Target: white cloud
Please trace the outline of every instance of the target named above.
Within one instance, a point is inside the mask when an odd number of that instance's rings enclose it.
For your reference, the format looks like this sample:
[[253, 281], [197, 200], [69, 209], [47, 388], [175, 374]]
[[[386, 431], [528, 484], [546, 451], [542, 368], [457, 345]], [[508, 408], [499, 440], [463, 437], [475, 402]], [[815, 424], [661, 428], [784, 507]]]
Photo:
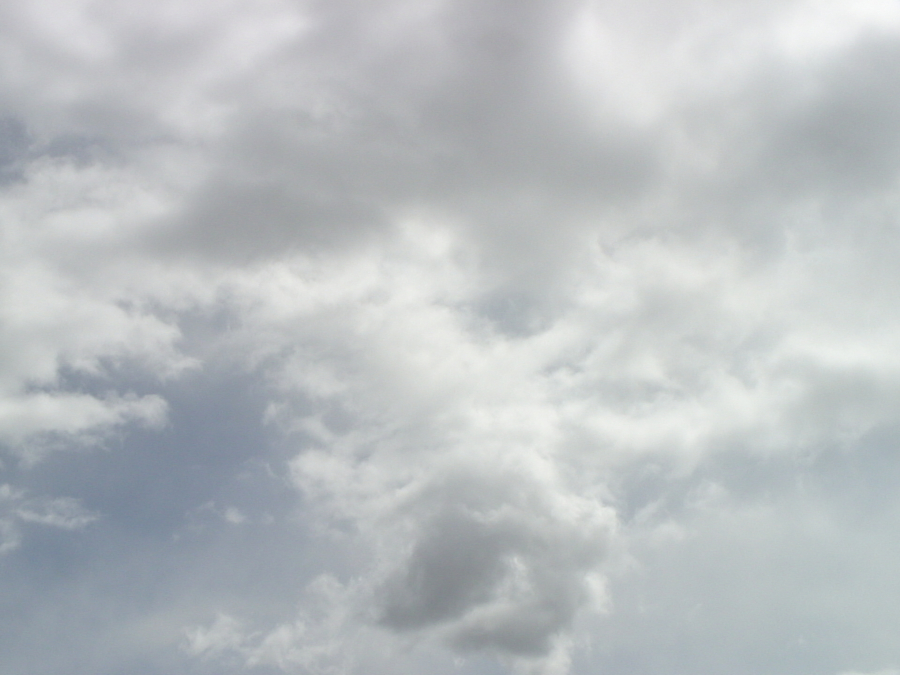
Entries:
[[[97, 445], [117, 433], [127, 455], [130, 428], [189, 424], [199, 405], [176, 381], [241, 373], [277, 442], [248, 450], [298, 500], [294, 520], [309, 525], [320, 551], [294, 585], [309, 587], [296, 616], [267, 614], [256, 605], [249, 571], [229, 597], [177, 615], [192, 625], [184, 650], [207, 666], [366, 673], [411, 671], [445, 652], [474, 662], [486, 654], [523, 673], [593, 672], [586, 645], [639, 626], [640, 606], [666, 634], [683, 611], [709, 657], [696, 672], [722, 672], [751, 644], [763, 654], [779, 653], [758, 598], [796, 578], [777, 552], [794, 551], [814, 570], [826, 567], [810, 553], [832, 548], [797, 536], [823, 522], [845, 534], [852, 526], [828, 515], [847, 484], [822, 501], [783, 485], [810, 479], [801, 468], [833, 453], [863, 457], [871, 443], [892, 443], [900, 400], [896, 213], [900, 140], [896, 92], [897, 10], [891, 3], [577, 2], [175, 3], [41, 2], [0, 8], [0, 85], [9, 122], [0, 126], [0, 352], [0, 442], [24, 480], [60, 447]], [[204, 485], [184, 518], [215, 514], [182, 538], [249, 537], [267, 527], [233, 447], [202, 457], [203, 429], [166, 455], [165, 490]], [[96, 517], [70, 498], [33, 499], [11, 483], [0, 523], [0, 551], [19, 548], [26, 523], [79, 530]], [[727, 595], [749, 610], [741, 621], [727, 613], [713, 585], [691, 584], [701, 559], [711, 579], [735, 580], [724, 571], [757, 544], [767, 577]], [[622, 649], [596, 647], [612, 672], [630, 672], [627, 659], [648, 652], [645, 672], [683, 671], [637, 627]], [[729, 465], [780, 466], [772, 475], [726, 479]], [[248, 554], [207, 550], [211, 570]], [[816, 604], [826, 624], [852, 601]], [[723, 641], [719, 624], [743, 626], [739, 636]], [[793, 514], [781, 524], [771, 502]], [[234, 421], [206, 414], [225, 430]], [[774, 657], [767, 670], [790, 671]], [[854, 645], [877, 643], [854, 633]]]
[[[294, 480], [324, 523], [353, 542], [358, 585], [352, 597], [359, 621], [467, 651], [484, 649], [549, 672], [568, 658], [568, 631], [585, 611], [606, 608], [603, 577], [616, 527], [605, 476], [642, 458], [668, 457], [682, 472], [728, 451], [759, 456], [814, 453], [824, 445], [847, 447], [893, 418], [897, 392], [889, 352], [872, 351], [881, 339], [893, 344], [890, 327], [883, 337], [853, 335], [866, 343], [851, 351], [846, 335], [833, 342], [840, 315], [820, 315], [802, 304], [816, 279], [796, 279], [794, 263], [756, 265], [736, 251], [649, 237], [607, 252], [595, 247], [547, 326], [530, 334], [511, 334], [479, 306], [479, 269], [453, 269], [461, 243], [432, 246], [442, 235], [412, 237], [401, 227], [393, 246], [352, 255], [339, 264], [300, 257], [277, 269], [245, 276], [232, 288], [246, 325], [232, 336], [237, 350], [251, 352], [270, 376], [279, 400], [268, 416], [308, 447], [292, 462]], [[282, 628], [277, 631], [279, 645], [294, 635], [297, 650], [311, 649], [304, 634]], [[811, 270], [805, 252], [785, 253]]]
[[23, 537], [22, 524], [30, 523], [72, 531], [83, 529], [98, 519], [98, 514], [84, 508], [78, 500], [66, 497], [29, 497], [24, 491], [4, 483], [0, 488], [0, 554], [6, 554], [16, 549], [21, 545]]
[[24, 181], [7, 187], [3, 204], [3, 273], [0, 279], [0, 315], [4, 324], [3, 345], [7, 357], [0, 369], [0, 440], [15, 452], [34, 459], [48, 438], [75, 444], [102, 438], [106, 431], [132, 421], [157, 427], [165, 421], [166, 404], [159, 396], [117, 392], [113, 383], [101, 385], [108, 393], [98, 394], [66, 387], [65, 373], [107, 381], [116, 368], [137, 366], [166, 378], [186, 369], [192, 362], [177, 352], [178, 328], [153, 312], [151, 293], [139, 289], [143, 275], [153, 271], [140, 265], [121, 243], [132, 238], [134, 230], [161, 209], [159, 199], [132, 177], [106, 167], [78, 167], [70, 162], [39, 162], [26, 175]]
[[206, 628], [199, 627], [186, 631], [187, 644], [184, 648], [190, 654], [207, 658], [219, 655], [223, 652], [240, 648], [244, 640], [242, 632], [242, 627], [239, 621], [233, 617], [221, 613], [210, 627]]

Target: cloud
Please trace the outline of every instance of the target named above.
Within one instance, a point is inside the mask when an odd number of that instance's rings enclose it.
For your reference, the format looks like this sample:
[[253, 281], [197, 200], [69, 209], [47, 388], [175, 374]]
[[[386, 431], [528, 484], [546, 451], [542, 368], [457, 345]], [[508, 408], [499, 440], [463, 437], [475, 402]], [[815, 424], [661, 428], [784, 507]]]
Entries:
[[[121, 229], [140, 220], [141, 202], [149, 211], [158, 208], [153, 197], [111, 167], [78, 167], [69, 162], [40, 159], [30, 165], [22, 181], [8, 186], [4, 195], [3, 276], [0, 291], [6, 359], [0, 371], [0, 441], [14, 453], [35, 459], [48, 444], [78, 444], [103, 437], [107, 431], [132, 422], [157, 426], [165, 422], [166, 406], [160, 396], [118, 390], [110, 378], [116, 371], [129, 367], [155, 371], [162, 377], [171, 377], [192, 363], [177, 351], [179, 328], [156, 314], [148, 303], [150, 294], [135, 288], [143, 273], [129, 265], [118, 236], [128, 237]], [[73, 385], [72, 380], [96, 380], [99, 392]]]
[[0, 547], [0, 554], [6, 554], [21, 546], [23, 524], [35, 524], [72, 531], [83, 529], [98, 519], [99, 515], [84, 508], [77, 499], [62, 497], [54, 498], [44, 497], [38, 498], [30, 497], [22, 490], [17, 489], [8, 484], [2, 484], [0, 488]]
[[[570, 657], [570, 631], [587, 614], [607, 609], [606, 570], [618, 557], [615, 474], [664, 460], [676, 477], [731, 451], [758, 457], [803, 456], [826, 447], [846, 449], [891, 419], [895, 398], [887, 353], [877, 357], [877, 345], [831, 348], [833, 336], [808, 324], [815, 312], [795, 316], [809, 282], [781, 276], [781, 269], [709, 248], [652, 238], [610, 252], [595, 244], [563, 306], [539, 329], [518, 333], [483, 308], [478, 270], [463, 267], [465, 243], [439, 227], [414, 223], [398, 229], [392, 247], [354, 253], [337, 265], [329, 258], [327, 271], [313, 258], [298, 257], [288, 264], [244, 277], [230, 292], [247, 323], [232, 335], [236, 347], [264, 367], [276, 395], [267, 417], [306, 447], [291, 463], [293, 480], [328, 532], [351, 543], [353, 579], [342, 602], [354, 609], [335, 635], [312, 638], [286, 627], [275, 629], [281, 642], [294, 635], [297, 650], [317, 649], [318, 640], [351, 644], [347, 624], [372, 625], [415, 640], [442, 643], [463, 653], [494, 652], [518, 665], [551, 671]], [[704, 513], [719, 508], [712, 497], [699, 501]]]
[[[886, 579], [874, 558], [897, 559], [875, 542], [895, 525], [890, 491], [861, 488], [891, 473], [898, 404], [896, 58], [899, 14], [892, 3], [570, 2], [191, 2], [155, 4], [43, 1], [0, 9], [0, 242], [0, 430], [7, 509], [0, 526], [12, 580], [37, 589], [31, 558], [69, 561], [53, 569], [61, 594], [88, 587], [101, 607], [113, 597], [134, 611], [110, 641], [82, 635], [73, 642], [116, 645], [106, 656], [84, 653], [80, 672], [160, 671], [447, 672], [496, 672], [497, 665], [522, 672], [703, 672], [840, 670], [898, 660], [875, 631], [840, 631], [842, 611], [870, 627], [851, 590], [894, 625], [857, 575], [836, 582], [828, 561]], [[38, 524], [95, 538], [93, 555], [24, 534]], [[157, 573], [116, 589], [100, 583], [133, 565], [121, 551], [140, 551]], [[851, 516], [861, 503], [875, 523], [863, 532]]]

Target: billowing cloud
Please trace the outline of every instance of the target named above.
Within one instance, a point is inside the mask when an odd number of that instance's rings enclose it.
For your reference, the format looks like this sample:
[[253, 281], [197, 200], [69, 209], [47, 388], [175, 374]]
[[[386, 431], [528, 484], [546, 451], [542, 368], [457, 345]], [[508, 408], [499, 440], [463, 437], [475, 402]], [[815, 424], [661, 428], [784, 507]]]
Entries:
[[[399, 673], [766, 672], [889, 672], [900, 660], [889, 599], [895, 598], [896, 448], [900, 390], [897, 217], [900, 146], [897, 94], [900, 15], [894, 2], [562, 2], [456, 1], [139, 3], [43, 0], [0, 9], [0, 456], [4, 586], [20, 589], [0, 606], [9, 669], [50, 674], [61, 666], [47, 640], [70, 646], [72, 673]], [[94, 617], [69, 627], [54, 606]]]

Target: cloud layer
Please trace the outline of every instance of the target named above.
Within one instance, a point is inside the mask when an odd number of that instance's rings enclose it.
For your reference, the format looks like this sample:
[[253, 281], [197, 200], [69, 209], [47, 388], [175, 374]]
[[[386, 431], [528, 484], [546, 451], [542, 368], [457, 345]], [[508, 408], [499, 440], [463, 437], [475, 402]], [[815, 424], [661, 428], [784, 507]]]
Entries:
[[14, 593], [0, 604], [0, 664], [37, 673], [59, 672], [63, 651], [71, 673], [501, 673], [891, 673], [900, 665], [894, 611], [897, 410], [900, 405], [897, 304], [900, 12], [893, 2], [559, 2], [459, 1], [138, 3], [44, 0], [0, 9], [0, 335], [4, 357], [0, 365], [0, 574]]

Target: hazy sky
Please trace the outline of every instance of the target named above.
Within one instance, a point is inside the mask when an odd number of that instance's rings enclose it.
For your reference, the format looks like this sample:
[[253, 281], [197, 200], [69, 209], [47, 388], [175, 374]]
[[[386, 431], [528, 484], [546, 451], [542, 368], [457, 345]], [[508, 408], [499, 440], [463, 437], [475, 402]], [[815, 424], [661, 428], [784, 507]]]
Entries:
[[900, 675], [900, 2], [892, 0], [12, 0], [0, 4], [0, 673], [40, 675]]

